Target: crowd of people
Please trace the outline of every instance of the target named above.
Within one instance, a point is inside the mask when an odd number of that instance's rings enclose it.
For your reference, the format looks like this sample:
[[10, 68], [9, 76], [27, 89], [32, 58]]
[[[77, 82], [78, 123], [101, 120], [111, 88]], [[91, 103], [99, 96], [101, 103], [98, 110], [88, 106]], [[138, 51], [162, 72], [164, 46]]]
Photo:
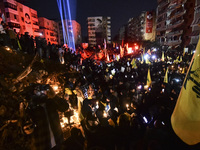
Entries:
[[[81, 111], [82, 120], [81, 122], [87, 141], [87, 146], [90, 147], [98, 146], [105, 149], [172, 149], [178, 146], [182, 146], [183, 150], [185, 145], [175, 145], [181, 143], [176, 137], [171, 128], [170, 117], [174, 109], [189, 63], [193, 55], [185, 54], [181, 61], [176, 62], [178, 55], [168, 53], [169, 59], [155, 62], [152, 60], [151, 65], [145, 63], [141, 63], [141, 57], [136, 58], [135, 67], [131, 64], [132, 58], [123, 58], [119, 61], [108, 63], [110, 64], [102, 63], [97, 66], [94, 60], [87, 60], [83, 61], [81, 72], [81, 80], [77, 81], [78, 89], [75, 83], [68, 87], [72, 90], [79, 89], [77, 96], [77, 104], [80, 100], [82, 104]], [[148, 78], [147, 74], [150, 68], [152, 84], [148, 87], [146, 86]], [[168, 82], [164, 82], [164, 78], [169, 67]], [[161, 53], [157, 52], [154, 52], [154, 56], [161, 58]], [[174, 57], [170, 59], [170, 55]], [[80, 99], [81, 95], [85, 95]]]
[[39, 54], [40, 58], [45, 59], [49, 59], [58, 62], [63, 63], [65, 59], [66, 60], [71, 64], [75, 64], [79, 63], [80, 59], [80, 53], [74, 53], [70, 48], [63, 46], [54, 44], [50, 44], [52, 43], [46, 41], [46, 39], [41, 37], [42, 36], [36, 36], [35, 39], [32, 35], [31, 37], [28, 32], [25, 32], [25, 34], [21, 34], [17, 33], [15, 29], [10, 28], [7, 24], [2, 21], [0, 25], [0, 45], [3, 46], [7, 46], [11, 48], [15, 51], [18, 52], [22, 52], [26, 54], [33, 55], [34, 55], [37, 53]]
[[[74, 68], [78, 70], [78, 76], [74, 78], [72, 77], [68, 78], [65, 83], [65, 88], [68, 89], [64, 96], [65, 101], [60, 98], [52, 99], [48, 97], [46, 92], [48, 88], [46, 87], [35, 86], [31, 97], [29, 97], [30, 101], [30, 105], [32, 117], [35, 122], [36, 126], [43, 126], [44, 131], [39, 130], [36, 136], [40, 142], [37, 149], [50, 149], [52, 146], [55, 149], [84, 149], [133, 150], [145, 150], [194, 149], [199, 149], [199, 145], [191, 146], [187, 146], [176, 136], [171, 127], [170, 118], [173, 111], [188, 68], [193, 54], [187, 53], [183, 55], [181, 53], [166, 51], [164, 59], [161, 59], [163, 53], [159, 50], [146, 53], [142, 53], [149, 56], [148, 62], [140, 55], [126, 56], [117, 61], [107, 63], [103, 61], [97, 63], [96, 60], [88, 58], [84, 60], [80, 64], [81, 55], [75, 53], [71, 50], [64, 47], [48, 44], [45, 39], [38, 37], [34, 39], [27, 34], [18, 36], [15, 31], [8, 28], [3, 23], [1, 28], [0, 41], [1, 45], [5, 46], [9, 46], [17, 51], [21, 51], [34, 56], [37, 52], [42, 59], [51, 59], [67, 65], [67, 69]], [[63, 141], [61, 130], [59, 123], [59, 116], [55, 114], [56, 110], [63, 112], [69, 119], [74, 113], [68, 110], [71, 108], [78, 110], [80, 126], [71, 128], [71, 136]], [[53, 127], [51, 131], [46, 130], [50, 123]], [[167, 82], [165, 79], [167, 70], [168, 71]], [[48, 138], [43, 137], [44, 133]], [[37, 107], [39, 103], [42, 107]], [[44, 116], [48, 114], [50, 118]], [[150, 76], [147, 75], [150, 70]], [[44, 108], [41, 114], [41, 108]], [[54, 139], [51, 138], [53, 133]], [[150, 83], [147, 87], [147, 82]], [[43, 123], [40, 122], [42, 119]]]

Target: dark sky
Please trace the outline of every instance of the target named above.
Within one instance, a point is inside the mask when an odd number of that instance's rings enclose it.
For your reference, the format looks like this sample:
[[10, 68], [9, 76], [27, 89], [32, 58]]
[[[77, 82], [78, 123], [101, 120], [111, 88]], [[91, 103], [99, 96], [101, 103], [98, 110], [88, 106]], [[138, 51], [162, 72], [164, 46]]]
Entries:
[[[110, 16], [111, 18], [111, 23], [112, 37], [117, 34], [118, 31], [121, 26], [127, 23], [129, 18], [135, 17], [139, 15], [142, 11], [150, 11], [156, 9], [157, 5], [157, 0], [70, 0], [72, 4], [73, 12], [72, 10], [72, 15], [73, 15], [72, 19], [74, 19], [79, 23], [80, 23], [82, 30], [82, 35], [85, 36], [87, 35], [87, 23], [86, 21], [87, 17], [98, 16]], [[26, 1], [24, 4], [38, 11], [38, 16], [40, 17], [44, 17], [50, 19], [54, 19], [58, 20], [59, 18], [59, 13], [57, 5], [57, 0], [24, 0]]]

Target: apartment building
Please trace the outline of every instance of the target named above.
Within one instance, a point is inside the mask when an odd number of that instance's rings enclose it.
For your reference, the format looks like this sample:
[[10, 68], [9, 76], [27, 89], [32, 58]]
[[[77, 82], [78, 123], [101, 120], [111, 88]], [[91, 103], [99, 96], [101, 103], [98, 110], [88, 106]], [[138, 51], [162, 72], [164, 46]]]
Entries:
[[38, 24], [37, 11], [26, 6], [14, 0], [0, 0], [0, 10], [1, 14], [4, 14], [6, 21], [6, 22], [8, 25], [10, 27], [16, 30], [17, 33], [21, 34], [25, 34], [26, 31], [27, 33], [28, 31], [29, 35], [36, 37], [34, 36], [39, 36], [39, 28]]
[[173, 49], [179, 47], [180, 50], [184, 47], [188, 46], [190, 43], [190, 37], [192, 30], [191, 25], [193, 21], [194, 17], [194, 12], [195, 0], [158, 0], [157, 15], [157, 21], [156, 34], [157, 38], [161, 45], [164, 45], [168, 47]]
[[198, 0], [196, 0], [196, 2], [194, 10], [195, 10], [194, 13], [194, 19], [191, 26], [192, 26], [191, 40], [190, 43], [192, 45], [194, 45], [194, 48], [197, 44], [199, 39], [200, 29], [200, 1]]
[[[71, 20], [63, 20], [63, 25], [62, 22], [59, 22], [59, 31], [58, 40], [61, 45], [65, 44], [65, 40], [69, 40], [70, 44], [72, 41], [73, 38], [74, 40], [75, 45], [81, 45], [82, 41], [81, 30], [81, 26], [77, 21], [73, 20], [69, 21]], [[64, 33], [69, 34], [64, 36], [63, 37], [63, 30], [65, 30], [65, 32]], [[65, 38], [67, 39], [64, 39]]]
[[107, 44], [111, 44], [111, 17], [108, 17], [98, 16], [96, 17], [89, 17], [87, 18], [88, 28], [88, 39], [90, 47], [98, 45], [103, 45], [105, 39]]
[[53, 44], [57, 45], [58, 43], [58, 32], [59, 26], [58, 28], [58, 23], [52, 20], [46, 19], [48, 18], [40, 17], [38, 18], [39, 22], [39, 29], [40, 35], [41, 37], [46, 39], [47, 43], [50, 42], [52, 44]]

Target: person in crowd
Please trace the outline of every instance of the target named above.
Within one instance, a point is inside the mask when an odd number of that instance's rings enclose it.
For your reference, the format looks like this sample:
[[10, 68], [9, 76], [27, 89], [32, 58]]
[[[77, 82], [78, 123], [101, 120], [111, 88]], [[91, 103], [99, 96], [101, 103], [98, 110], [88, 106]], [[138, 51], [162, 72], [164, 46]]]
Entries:
[[42, 44], [42, 40], [40, 36], [38, 36], [35, 38], [36, 44], [36, 51], [39, 55], [41, 59], [43, 56]]
[[37, 85], [37, 83], [34, 87], [33, 94], [31, 97], [29, 104], [29, 112], [32, 119], [35, 125], [34, 131], [33, 134], [33, 142], [34, 148], [38, 150], [51, 149], [59, 149], [64, 139], [63, 138], [62, 130], [61, 129], [58, 111], [63, 112], [64, 112], [69, 108], [69, 104], [63, 99], [52, 95], [55, 95], [53, 90], [50, 86], [46, 85]]
[[0, 28], [0, 44], [3, 46], [5, 46], [7, 42], [6, 41], [6, 37], [5, 39], [6, 33], [6, 32], [4, 28], [4, 23], [5, 22], [1, 21]]

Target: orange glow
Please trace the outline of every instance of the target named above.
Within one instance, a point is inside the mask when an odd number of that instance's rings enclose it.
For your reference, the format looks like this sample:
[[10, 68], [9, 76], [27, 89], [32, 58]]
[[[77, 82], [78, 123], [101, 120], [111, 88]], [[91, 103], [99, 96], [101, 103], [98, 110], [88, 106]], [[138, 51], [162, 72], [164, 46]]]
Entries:
[[88, 43], [82, 43], [82, 45], [83, 49], [87, 49], [88, 47]]
[[135, 50], [138, 50], [139, 48], [139, 46], [137, 45], [135, 45]]
[[128, 54], [131, 54], [132, 52], [132, 48], [128, 48], [127, 52], [128, 50]]

